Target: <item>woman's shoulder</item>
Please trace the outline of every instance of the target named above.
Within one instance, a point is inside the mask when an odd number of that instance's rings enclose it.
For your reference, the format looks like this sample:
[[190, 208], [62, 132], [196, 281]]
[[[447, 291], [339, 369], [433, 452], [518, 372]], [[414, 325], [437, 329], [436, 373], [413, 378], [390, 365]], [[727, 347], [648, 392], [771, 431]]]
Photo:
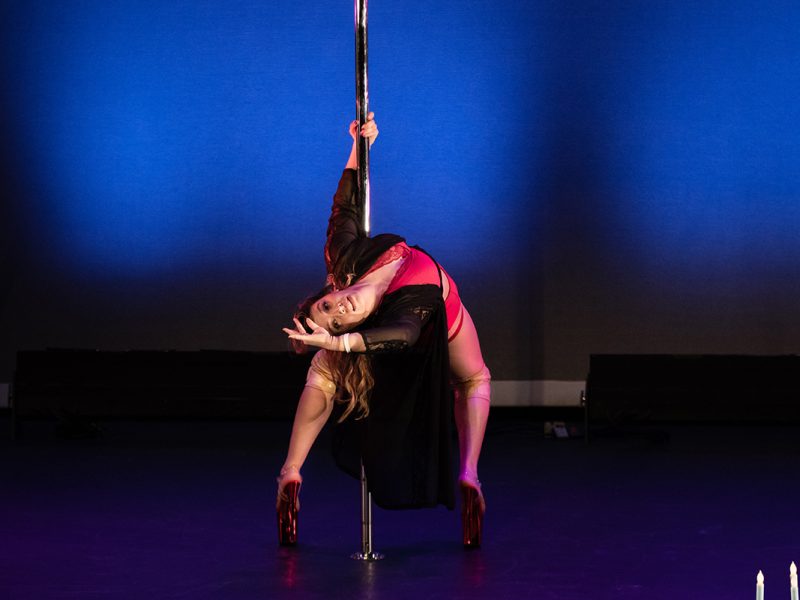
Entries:
[[433, 284], [419, 284], [405, 285], [387, 294], [382, 298], [378, 315], [386, 318], [405, 313], [417, 313], [421, 310], [431, 311], [444, 306], [440, 286]]
[[383, 253], [390, 249], [392, 246], [405, 241], [401, 236], [389, 233], [385, 233], [369, 238], [363, 238], [354, 243], [348, 253], [350, 256], [348, 261], [347, 257], [344, 262], [353, 265], [352, 272], [355, 273], [356, 278], [361, 278], [376, 263]]

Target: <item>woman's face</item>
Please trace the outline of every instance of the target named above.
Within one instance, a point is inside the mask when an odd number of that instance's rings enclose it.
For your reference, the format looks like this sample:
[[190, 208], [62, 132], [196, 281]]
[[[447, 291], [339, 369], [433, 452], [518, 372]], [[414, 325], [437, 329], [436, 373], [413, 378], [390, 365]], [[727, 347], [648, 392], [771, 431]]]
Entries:
[[367, 295], [357, 288], [352, 287], [339, 291], [330, 293], [317, 300], [311, 307], [309, 313], [311, 318], [314, 322], [328, 330], [332, 335], [336, 335], [347, 332], [366, 320], [371, 310]]

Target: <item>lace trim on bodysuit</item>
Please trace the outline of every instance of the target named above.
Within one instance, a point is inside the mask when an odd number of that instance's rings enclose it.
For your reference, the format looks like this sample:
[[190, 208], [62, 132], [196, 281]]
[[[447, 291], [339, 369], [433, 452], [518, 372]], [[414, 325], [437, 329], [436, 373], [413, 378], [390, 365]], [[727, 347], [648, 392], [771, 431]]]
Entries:
[[[378, 269], [400, 259], [406, 258], [411, 254], [411, 250], [404, 241], [392, 246], [382, 254], [378, 258], [374, 264], [370, 268], [362, 277], [365, 277]], [[393, 278], [393, 281], [399, 277], [407, 268], [409, 264], [407, 260], [400, 268]]]
[[[386, 291], [390, 292], [409, 283], [434, 283], [440, 285], [442, 275], [447, 278], [449, 285], [449, 291], [445, 303], [448, 331], [453, 331], [447, 341], [452, 341], [459, 333], [463, 325], [463, 309], [456, 284], [447, 272], [442, 269], [438, 263], [425, 253], [407, 246], [406, 242], [399, 242], [380, 255], [373, 266], [367, 271], [366, 275], [399, 259], [404, 259], [403, 263], [395, 274]], [[404, 279], [411, 268], [415, 269], [407, 283]], [[423, 254], [431, 261], [429, 266], [426, 261], [420, 262]], [[428, 315], [417, 315], [423, 320]]]

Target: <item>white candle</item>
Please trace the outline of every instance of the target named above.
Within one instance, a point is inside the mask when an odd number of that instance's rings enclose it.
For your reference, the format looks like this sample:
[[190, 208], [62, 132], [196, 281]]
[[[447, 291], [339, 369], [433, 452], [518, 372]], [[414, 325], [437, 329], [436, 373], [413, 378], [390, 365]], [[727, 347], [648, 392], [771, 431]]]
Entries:
[[764, 576], [762, 572], [763, 571], [759, 571], [757, 575], [757, 583], [756, 596], [756, 600], [764, 600]]
[[793, 561], [790, 566], [790, 582], [791, 600], [798, 600], [798, 582], [797, 567]]

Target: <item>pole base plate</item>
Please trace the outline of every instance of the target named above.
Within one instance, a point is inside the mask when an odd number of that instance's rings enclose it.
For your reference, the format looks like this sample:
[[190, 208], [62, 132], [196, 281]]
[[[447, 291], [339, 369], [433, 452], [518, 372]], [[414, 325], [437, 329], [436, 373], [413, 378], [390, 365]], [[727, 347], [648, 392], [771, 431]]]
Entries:
[[370, 552], [366, 553], [362, 552], [357, 552], [349, 556], [355, 560], [372, 562], [384, 559], [384, 555], [380, 553], [376, 552]]

